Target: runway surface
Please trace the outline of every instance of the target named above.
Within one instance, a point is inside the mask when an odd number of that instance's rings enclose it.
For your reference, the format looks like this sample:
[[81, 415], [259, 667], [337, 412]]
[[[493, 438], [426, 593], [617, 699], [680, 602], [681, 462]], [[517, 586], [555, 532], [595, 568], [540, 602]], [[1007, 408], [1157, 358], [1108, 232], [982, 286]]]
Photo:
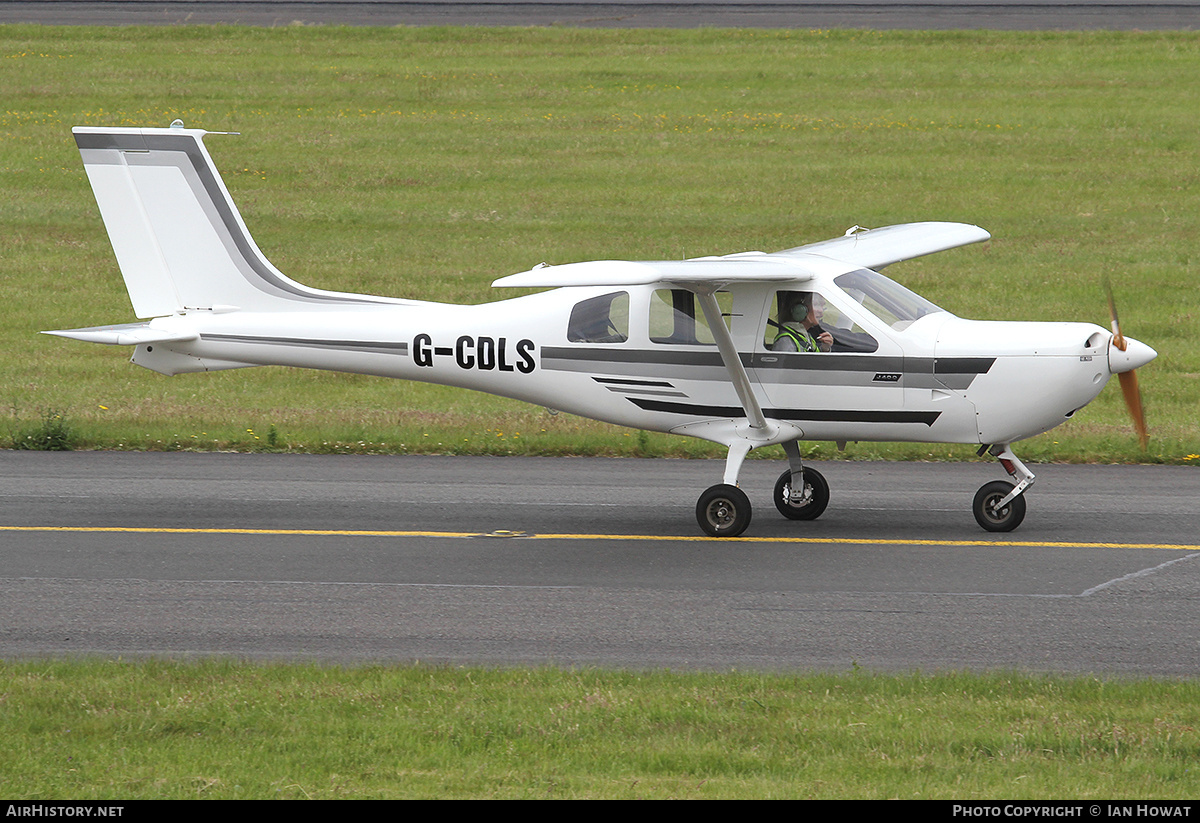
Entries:
[[313, 3], [276, 0], [123, 0], [119, 2], [72, 2], [68, 0], [13, 0], [0, 5], [0, 23], [23, 22], [88, 25], [166, 25], [232, 23], [262, 26], [329, 24], [390, 26], [395, 25], [563, 25], [585, 27], [702, 27], [927, 29], [1076, 30], [1102, 29], [1189, 30], [1200, 28], [1200, 0], [724, 0], [696, 3], [679, 0], [559, 0], [539, 3], [535, 0], [413, 1], [319, 0]]
[[1040, 466], [1025, 525], [1009, 536], [979, 531], [968, 509], [975, 487], [1004, 475], [996, 464], [823, 464], [834, 498], [817, 523], [785, 522], [768, 502], [779, 462], [749, 461], [741, 478], [757, 509], [746, 540], [701, 538], [692, 516], [696, 496], [721, 475], [721, 464], [707, 461], [188, 454], [0, 452], [0, 656], [103, 655], [444, 662], [715, 669], [924, 670], [1017, 668], [1040, 671], [1181, 676], [1200, 673], [1200, 472], [1188, 467]]

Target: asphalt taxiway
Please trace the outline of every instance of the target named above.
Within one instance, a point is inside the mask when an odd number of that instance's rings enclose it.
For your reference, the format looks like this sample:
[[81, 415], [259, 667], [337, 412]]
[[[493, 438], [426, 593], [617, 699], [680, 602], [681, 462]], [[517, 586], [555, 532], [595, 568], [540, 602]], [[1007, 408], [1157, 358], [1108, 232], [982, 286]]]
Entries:
[[1192, 30], [1200, 27], [1200, 0], [713, 0], [707, 3], [684, 0], [314, 0], [121, 0], [117, 2], [74, 2], [70, 0], [13, 0], [0, 4], [0, 24], [17, 22], [86, 25], [145, 25], [232, 24], [272, 26], [337, 24], [375, 26], [413, 25], [564, 26], [605, 28], [696, 27], [925, 29], [1076, 30]]
[[370, 660], [694, 668], [926, 670], [1016, 668], [1039, 671], [1185, 676], [1200, 672], [1200, 472], [1190, 467], [1039, 466], [1025, 525], [1007, 536], [979, 531], [968, 509], [976, 486], [1004, 475], [995, 463], [821, 463], [832, 488], [831, 508], [814, 524], [785, 521], [768, 501], [778, 461], [749, 461], [741, 479], [757, 509], [745, 540], [701, 537], [691, 513], [698, 493], [720, 477], [720, 462], [625, 459], [398, 457], [79, 452], [71, 453], [0, 452], [0, 655], [218, 656], [351, 662]]

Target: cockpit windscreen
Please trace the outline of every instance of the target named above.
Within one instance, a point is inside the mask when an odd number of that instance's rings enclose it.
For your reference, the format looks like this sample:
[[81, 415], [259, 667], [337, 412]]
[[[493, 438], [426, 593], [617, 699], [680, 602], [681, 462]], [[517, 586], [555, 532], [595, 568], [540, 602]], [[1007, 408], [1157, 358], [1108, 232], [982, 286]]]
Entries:
[[928, 314], [946, 311], [936, 305], [892, 280], [872, 270], [862, 269], [835, 277], [835, 284], [882, 321], [894, 329], [902, 330], [914, 321]]

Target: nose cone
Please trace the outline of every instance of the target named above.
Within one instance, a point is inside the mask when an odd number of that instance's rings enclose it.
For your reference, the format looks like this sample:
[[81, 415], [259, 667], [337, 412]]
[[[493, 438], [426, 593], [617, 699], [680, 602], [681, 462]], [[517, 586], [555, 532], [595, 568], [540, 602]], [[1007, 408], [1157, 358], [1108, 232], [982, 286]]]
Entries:
[[1126, 348], [1123, 352], [1110, 342], [1109, 351], [1109, 369], [1111, 374], [1118, 374], [1131, 371], [1148, 363], [1157, 356], [1157, 352], [1151, 347], [1132, 338], [1125, 338]]

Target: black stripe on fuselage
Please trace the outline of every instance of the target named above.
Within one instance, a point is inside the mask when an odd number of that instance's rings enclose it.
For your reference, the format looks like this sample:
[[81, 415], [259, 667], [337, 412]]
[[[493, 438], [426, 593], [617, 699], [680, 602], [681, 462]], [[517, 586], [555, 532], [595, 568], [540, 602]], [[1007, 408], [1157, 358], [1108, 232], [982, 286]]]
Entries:
[[[641, 363], [653, 365], [692, 366], [709, 366], [724, 367], [721, 357], [714, 347], [712, 352], [674, 349], [664, 346], [663, 350], [653, 349], [607, 348], [579, 348], [546, 346], [542, 350], [542, 358], [543, 368], [554, 368], [550, 363], [560, 361], [565, 364], [573, 362], [582, 364], [611, 363]], [[742, 355], [744, 361], [747, 355]]]
[[668, 381], [609, 378], [597, 377], [593, 376], [592, 379], [612, 392], [621, 394], [628, 393], [636, 393], [643, 396], [674, 397], [686, 398], [688, 395], [684, 392], [676, 390], [674, 385]]
[[350, 350], [379, 353], [407, 355], [409, 344], [405, 342], [339, 340], [324, 340], [303, 338], [255, 336], [206, 333], [201, 335], [201, 340], [208, 342], [228, 342], [248, 344], [284, 346], [334, 350]]
[[[941, 412], [870, 410], [804, 409], [785, 409], [763, 408], [763, 415], [769, 419], [795, 421], [874, 423], [908, 423], [932, 426], [940, 416]], [[709, 418], [713, 417], [739, 419], [747, 416], [741, 407], [704, 405], [628, 397], [628, 400], [644, 410]]]
[[592, 377], [592, 379], [598, 383], [605, 384], [610, 384], [622, 386], [639, 386], [669, 388], [674, 388], [674, 385], [668, 381], [646, 380]]
[[[764, 370], [833, 371], [875, 373], [900, 373], [908, 375], [976, 375], [988, 373], [996, 358], [984, 357], [908, 357], [889, 355], [838, 353], [742, 353], [738, 355], [744, 367]], [[674, 350], [667, 347], [650, 349], [579, 348], [546, 346], [542, 351], [543, 368], [553, 370], [557, 367], [611, 363], [637, 363], [649, 366], [688, 366], [725, 367], [718, 351]], [[647, 369], [646, 379], [660, 377]]]

